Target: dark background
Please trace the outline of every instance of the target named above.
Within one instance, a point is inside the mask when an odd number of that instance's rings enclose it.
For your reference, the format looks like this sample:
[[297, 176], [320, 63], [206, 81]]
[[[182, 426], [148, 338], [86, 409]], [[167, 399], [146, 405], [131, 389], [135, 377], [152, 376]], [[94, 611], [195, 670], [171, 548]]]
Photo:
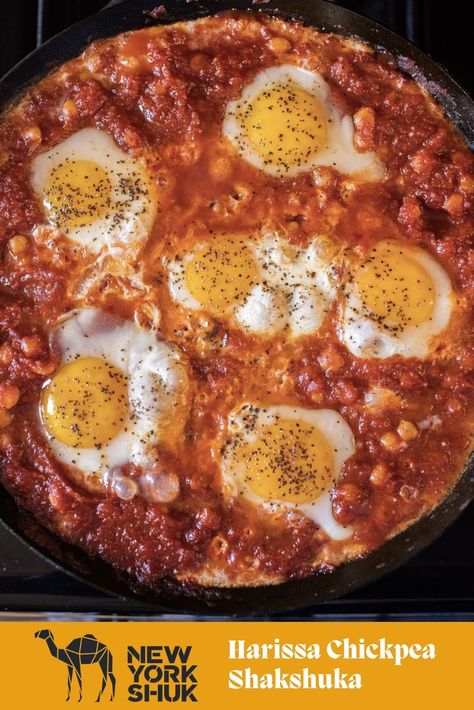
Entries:
[[[463, 0], [342, 0], [337, 3], [376, 19], [413, 42], [449, 71], [472, 95], [474, 91], [474, 80], [470, 51], [474, 36], [474, 3]], [[48, 38], [78, 20], [106, 6], [107, 0], [0, 0], [0, 76], [24, 56], [35, 48], [39, 40]]]
[[[472, 504], [442, 537], [422, 553], [394, 572], [343, 599], [334, 600], [286, 617], [308, 619], [385, 619], [474, 619], [474, 524]], [[81, 612], [89, 618], [97, 618], [97, 614], [143, 615], [152, 610], [141, 605], [114, 599], [76, 581], [36, 555], [0, 525], [0, 618], [48, 613], [49, 618], [62, 618], [61, 613]], [[471, 50], [474, 21], [474, 2], [430, 0], [342, 0], [339, 4], [369, 16], [409, 39], [447, 69], [465, 89], [474, 94]], [[41, 42], [86, 16], [108, 5], [107, 0], [0, 0], [0, 76]]]

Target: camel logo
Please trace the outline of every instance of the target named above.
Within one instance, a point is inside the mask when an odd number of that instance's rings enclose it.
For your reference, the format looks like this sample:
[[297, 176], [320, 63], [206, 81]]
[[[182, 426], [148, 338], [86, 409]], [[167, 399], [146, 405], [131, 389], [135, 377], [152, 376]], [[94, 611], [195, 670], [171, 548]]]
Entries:
[[116, 680], [112, 670], [112, 655], [106, 645], [97, 640], [94, 635], [88, 634], [74, 639], [64, 648], [57, 648], [52, 632], [48, 628], [36, 632], [35, 637], [44, 639], [52, 656], [67, 665], [67, 702], [71, 696], [71, 689], [73, 677], [77, 680], [79, 692], [78, 700], [82, 701], [82, 665], [98, 664], [102, 674], [102, 683], [96, 701], [100, 701], [109, 679], [111, 686], [110, 700], [114, 699]]

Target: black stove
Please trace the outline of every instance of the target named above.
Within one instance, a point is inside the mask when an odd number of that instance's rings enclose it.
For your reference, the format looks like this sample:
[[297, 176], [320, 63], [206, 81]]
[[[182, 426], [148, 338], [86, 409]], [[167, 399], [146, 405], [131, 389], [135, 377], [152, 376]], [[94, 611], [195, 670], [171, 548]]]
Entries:
[[[396, 571], [342, 599], [329, 601], [299, 612], [275, 615], [271, 618], [300, 619], [439, 619], [474, 620], [474, 508], [472, 504], [435, 544]], [[64, 573], [32, 551], [1, 524], [0, 529], [0, 619], [35, 618], [46, 614], [50, 620], [69, 618], [91, 619], [112, 618], [191, 618], [169, 614], [157, 615], [146, 604], [118, 599], [97, 591]], [[338, 3], [369, 16], [409, 39], [440, 63], [470, 92], [474, 94], [474, 80], [464, 47], [468, 46], [474, 20], [474, 3], [452, 0], [449, 5], [421, 0], [346, 0]], [[108, 2], [93, 0], [15, 0], [0, 4], [0, 75], [48, 38], [77, 21], [118, 1]]]

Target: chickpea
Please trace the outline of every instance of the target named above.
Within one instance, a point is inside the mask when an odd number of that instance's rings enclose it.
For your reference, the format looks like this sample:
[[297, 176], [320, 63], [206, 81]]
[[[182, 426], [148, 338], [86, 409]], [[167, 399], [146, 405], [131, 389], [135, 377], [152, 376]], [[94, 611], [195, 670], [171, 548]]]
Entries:
[[36, 125], [34, 125], [27, 128], [23, 131], [23, 137], [26, 142], [32, 145], [40, 144], [42, 140], [42, 133], [40, 127]]
[[362, 107], [354, 114], [353, 121], [356, 127], [360, 128], [363, 123], [370, 123], [372, 126], [375, 120], [375, 116], [373, 108], [366, 106]]
[[358, 500], [361, 494], [361, 490], [359, 486], [354, 483], [348, 482], [339, 486], [339, 493], [346, 501], [350, 502], [354, 502]]
[[28, 240], [25, 236], [21, 235], [15, 235], [9, 239], [8, 244], [8, 248], [12, 255], [16, 255], [21, 253], [25, 251], [28, 245]]
[[78, 108], [74, 101], [67, 99], [64, 103], [62, 107], [62, 113], [64, 117], [68, 120], [70, 120], [77, 116], [78, 112]]
[[343, 357], [339, 354], [337, 350], [332, 348], [327, 348], [320, 354], [318, 358], [318, 362], [322, 368], [326, 371], [330, 373], [336, 373], [340, 371], [343, 367], [344, 363]]
[[425, 151], [418, 151], [410, 158], [410, 163], [414, 170], [419, 173], [423, 171], [424, 166], [425, 162]]
[[59, 507], [60, 501], [58, 497], [56, 488], [52, 488], [49, 493], [48, 496], [49, 501], [51, 505], [55, 509]]
[[7, 344], [2, 344], [0, 347], [0, 364], [6, 366], [10, 365], [13, 359], [13, 354], [14, 356], [13, 349]]
[[133, 72], [135, 72], [139, 69], [140, 63], [139, 59], [135, 56], [131, 55], [122, 55], [119, 57], [119, 61], [122, 66]]
[[417, 426], [413, 423], [407, 420], [401, 420], [397, 429], [397, 433], [402, 440], [406, 442], [417, 438], [418, 434], [418, 430]]
[[462, 191], [468, 195], [474, 194], [474, 178], [469, 175], [462, 175], [459, 181], [459, 187]]
[[291, 44], [286, 38], [282, 37], [273, 37], [269, 42], [269, 46], [271, 50], [275, 53], [279, 54], [289, 52], [291, 49]]
[[443, 206], [446, 211], [452, 216], [456, 216], [460, 214], [464, 207], [464, 199], [462, 193], [451, 193], [445, 200]]
[[33, 362], [29, 365], [33, 371], [38, 374], [47, 376], [53, 373], [57, 366], [56, 362], [53, 360], [45, 360], [47, 361]]
[[390, 452], [395, 452], [402, 448], [402, 442], [396, 432], [389, 431], [382, 435], [380, 439], [380, 442], [385, 449]]
[[334, 181], [334, 174], [331, 168], [324, 166], [318, 166], [314, 168], [312, 175], [313, 175], [314, 185], [320, 188], [329, 187]]
[[0, 429], [6, 428], [6, 427], [10, 425], [13, 419], [13, 418], [12, 414], [5, 409], [1, 408], [0, 409]]
[[0, 450], [5, 450], [12, 446], [14, 442], [14, 440], [12, 436], [9, 432], [2, 432], [0, 435]]
[[316, 388], [308, 387], [307, 392], [306, 390], [306, 395], [311, 402], [315, 404], [321, 404], [324, 400], [324, 394]]
[[15, 385], [11, 383], [6, 382], [2, 382], [0, 385], [0, 407], [8, 410], [16, 405], [20, 397], [20, 392], [19, 388]]
[[37, 356], [42, 352], [43, 346], [42, 339], [37, 335], [33, 335], [29, 336], [25, 336], [21, 339], [20, 346], [23, 353], [28, 357], [33, 358]]
[[382, 486], [386, 481], [389, 475], [389, 471], [387, 466], [384, 462], [379, 462], [373, 469], [370, 476], [370, 482], [375, 486]]
[[132, 149], [139, 145], [139, 134], [134, 129], [130, 128], [126, 128], [123, 133], [123, 137], [128, 148]]
[[300, 230], [300, 226], [298, 222], [294, 220], [288, 222], [287, 225], [288, 232], [293, 235], [297, 234]]
[[356, 387], [349, 382], [342, 380], [337, 383], [335, 390], [336, 395], [340, 401], [344, 404], [350, 404], [356, 401], [358, 394]]
[[430, 153], [426, 150], [422, 148], [415, 153], [412, 157], [410, 161], [411, 165], [416, 172], [421, 173], [426, 173], [430, 171], [433, 167], [436, 161], [435, 157]]

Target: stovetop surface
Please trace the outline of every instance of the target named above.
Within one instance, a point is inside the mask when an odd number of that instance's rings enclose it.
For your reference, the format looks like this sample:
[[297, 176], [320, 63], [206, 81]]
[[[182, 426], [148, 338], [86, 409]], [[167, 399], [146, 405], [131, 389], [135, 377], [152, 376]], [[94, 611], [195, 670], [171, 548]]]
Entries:
[[[396, 571], [342, 599], [332, 600], [301, 611], [276, 615], [271, 618], [306, 619], [422, 619], [427, 618], [474, 619], [474, 508], [472, 504], [438, 541]], [[70, 617], [76, 613], [81, 618], [157, 618], [154, 611], [142, 603], [126, 601], [106, 595], [64, 573], [35, 553], [0, 524], [0, 618], [35, 618], [46, 613], [50, 619]], [[448, 13], [445, 3], [434, 3], [427, 0], [341, 0], [339, 4], [370, 16], [411, 40], [449, 70], [454, 77], [472, 94], [474, 90], [474, 80], [464, 47], [469, 46], [471, 29], [474, 23], [474, 3], [451, 0]], [[106, 6], [108, 2], [93, 0], [16, 0], [12, 3], [0, 3], [0, 76], [43, 41], [78, 20]], [[175, 619], [171, 613], [158, 618]]]

